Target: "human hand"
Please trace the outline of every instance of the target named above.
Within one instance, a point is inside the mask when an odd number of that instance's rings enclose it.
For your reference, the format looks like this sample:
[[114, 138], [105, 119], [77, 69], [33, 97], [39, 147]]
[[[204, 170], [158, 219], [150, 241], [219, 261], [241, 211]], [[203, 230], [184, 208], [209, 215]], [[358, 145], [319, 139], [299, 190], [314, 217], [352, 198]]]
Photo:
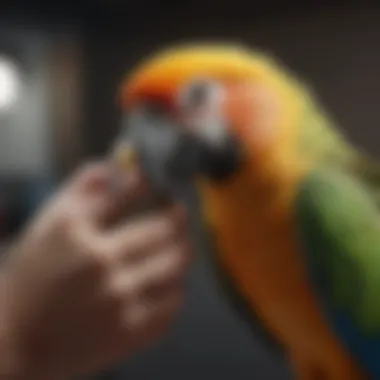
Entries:
[[9, 258], [0, 271], [0, 369], [0, 373], [16, 379], [61, 379], [103, 369], [158, 339], [167, 330], [181, 303], [182, 281], [189, 258], [189, 246], [186, 230], [186, 218], [182, 209], [174, 208], [137, 220], [120, 223], [117, 227], [109, 228], [108, 221], [120, 214], [123, 209], [136, 202], [143, 186], [138, 175], [130, 177], [125, 187], [124, 199], [116, 199], [109, 188], [110, 171], [104, 163], [80, 170], [46, 205], [11, 250]]

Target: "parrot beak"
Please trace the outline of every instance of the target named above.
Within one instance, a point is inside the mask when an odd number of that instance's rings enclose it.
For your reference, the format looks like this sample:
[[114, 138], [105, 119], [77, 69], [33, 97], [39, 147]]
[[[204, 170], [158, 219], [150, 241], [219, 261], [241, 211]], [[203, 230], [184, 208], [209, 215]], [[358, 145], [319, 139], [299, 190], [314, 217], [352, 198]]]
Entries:
[[115, 146], [113, 153], [114, 162], [117, 168], [121, 171], [125, 172], [129, 172], [135, 169], [137, 165], [137, 160], [136, 153], [132, 145], [122, 141]]
[[201, 176], [213, 181], [219, 182], [227, 179], [237, 171], [239, 167], [241, 157], [239, 147], [235, 139], [229, 136], [225, 140], [222, 145], [216, 145], [204, 140], [198, 136], [189, 134], [182, 134], [178, 141], [175, 151], [172, 152], [171, 159], [167, 161], [166, 169], [172, 178], [181, 179], [191, 178], [195, 176]]
[[138, 164], [146, 177], [157, 186], [167, 186], [173, 182], [182, 183], [191, 181], [198, 176], [202, 176], [214, 181], [221, 181], [228, 178], [237, 171], [241, 158], [239, 144], [229, 135], [222, 143], [214, 144], [194, 133], [190, 133], [187, 129], [173, 121], [168, 114], [158, 113], [147, 108], [132, 111], [126, 115], [122, 127], [122, 134], [117, 143], [113, 155], [118, 167], [122, 169], [127, 169], [134, 165]]

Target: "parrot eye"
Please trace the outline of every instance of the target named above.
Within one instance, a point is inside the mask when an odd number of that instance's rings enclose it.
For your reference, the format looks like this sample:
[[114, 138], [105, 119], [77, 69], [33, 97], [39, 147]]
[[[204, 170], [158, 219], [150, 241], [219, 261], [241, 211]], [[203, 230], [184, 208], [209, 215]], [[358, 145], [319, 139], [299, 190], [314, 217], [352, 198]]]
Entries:
[[181, 91], [179, 95], [179, 104], [181, 108], [187, 111], [191, 111], [195, 109], [206, 107], [213, 107], [217, 106], [221, 103], [223, 95], [223, 89], [221, 85], [217, 82], [211, 80], [203, 79], [197, 79], [186, 85]]

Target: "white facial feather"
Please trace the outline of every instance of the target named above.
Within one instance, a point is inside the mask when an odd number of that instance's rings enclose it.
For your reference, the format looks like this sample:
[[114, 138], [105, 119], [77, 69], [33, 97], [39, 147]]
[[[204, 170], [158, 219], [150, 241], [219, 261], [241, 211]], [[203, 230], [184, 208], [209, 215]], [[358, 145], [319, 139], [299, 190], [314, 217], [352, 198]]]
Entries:
[[226, 127], [223, 118], [222, 106], [225, 99], [225, 90], [222, 85], [215, 81], [205, 78], [197, 78], [184, 86], [179, 93], [179, 105], [185, 123], [190, 132], [195, 134], [212, 145], [218, 145], [222, 143], [226, 136]]

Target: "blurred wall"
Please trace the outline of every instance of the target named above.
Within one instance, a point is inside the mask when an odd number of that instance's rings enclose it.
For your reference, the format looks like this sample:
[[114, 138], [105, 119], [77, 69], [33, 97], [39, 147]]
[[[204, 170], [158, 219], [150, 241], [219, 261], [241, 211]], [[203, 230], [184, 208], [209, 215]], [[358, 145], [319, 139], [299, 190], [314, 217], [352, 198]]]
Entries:
[[23, 176], [48, 176], [64, 170], [74, 159], [78, 159], [79, 151], [81, 123], [81, 101], [82, 97], [81, 58], [80, 34], [76, 31], [63, 28], [53, 31], [38, 27], [8, 23], [0, 25], [0, 54], [4, 54], [15, 62], [19, 70], [21, 85], [19, 99], [16, 104], [10, 111], [0, 112], [0, 175]]
[[79, 29], [66, 27], [62, 30], [51, 33], [50, 47], [49, 54], [47, 58], [49, 70], [50, 100], [49, 99], [50, 113], [50, 126], [57, 174], [61, 177], [71, 172], [82, 161], [86, 142], [83, 135], [83, 131], [85, 118], [84, 109], [84, 62], [82, 33]]
[[[151, 17], [133, 14], [132, 9], [128, 14], [129, 18], [126, 22], [104, 24], [95, 22], [88, 32], [86, 42], [86, 116], [85, 133], [88, 144], [85, 152], [91, 155], [102, 155], [116, 133], [119, 117], [115, 104], [115, 92], [124, 72], [145, 55], [170, 43], [191, 39], [222, 39], [234, 40], [272, 52], [308, 81], [316, 90], [322, 102], [357, 144], [366, 147], [376, 154], [379, 150], [380, 142], [378, 103], [380, 55], [380, 8], [360, 5], [300, 13], [292, 9], [279, 15], [268, 15], [241, 12], [240, 16], [224, 14], [224, 21], [209, 11], [207, 17], [203, 17], [202, 8], [184, 5], [182, 9]], [[207, 248], [200, 233], [194, 226], [199, 257], [190, 275], [186, 307], [179, 322], [167, 340], [151, 351], [139, 356], [102, 376], [111, 379], [151, 379], [157, 377], [161, 379], [176, 378], [183, 380], [202, 379], [266, 379], [290, 379], [290, 370], [281, 358], [260, 344], [240, 322], [221, 296], [204, 258]]]
[[82, 60], [80, 53], [82, 49], [79, 31], [69, 25], [55, 25], [53, 29], [41, 24], [9, 20], [3, 16], [0, 20], [0, 54], [14, 62], [20, 76], [20, 91], [18, 100], [12, 109], [0, 111], [0, 228], [0, 240], [7, 240], [22, 227], [28, 217], [51, 191], [62, 176], [76, 166], [81, 154], [81, 117], [83, 109], [81, 101], [83, 95], [81, 90], [83, 82], [81, 75]]
[[115, 105], [115, 93], [124, 73], [143, 57], [169, 44], [191, 40], [203, 39], [236, 41], [271, 52], [285, 62], [298, 74], [314, 86], [324, 104], [359, 144], [364, 144], [375, 152], [377, 147], [378, 129], [374, 127], [377, 121], [377, 93], [380, 82], [378, 71], [380, 56], [378, 45], [380, 41], [380, 7], [364, 5], [355, 5], [338, 7], [326, 6], [322, 9], [299, 12], [293, 8], [280, 14], [242, 13], [238, 17], [238, 10], [231, 15], [223, 14], [223, 21], [217, 11], [218, 7], [214, 7], [216, 16], [210, 11], [205, 18], [199, 8], [184, 5], [181, 11], [158, 13], [156, 18], [144, 14], [130, 15], [125, 24], [96, 24], [87, 36], [86, 51], [87, 61], [86, 72], [87, 92], [86, 111], [88, 115], [86, 126], [90, 152], [96, 154], [101, 153], [115, 132], [115, 127], [118, 120], [118, 111]]
[[45, 36], [33, 31], [21, 31], [3, 27], [1, 31], [0, 47], [18, 66], [21, 78], [21, 84], [20, 97], [14, 109], [0, 114], [0, 172], [5, 173], [11, 172], [20, 175], [40, 174], [51, 170], [51, 164], [48, 137], [49, 122], [48, 109], [45, 105], [48, 100], [48, 80], [46, 66], [46, 57], [48, 46], [48, 42]]

